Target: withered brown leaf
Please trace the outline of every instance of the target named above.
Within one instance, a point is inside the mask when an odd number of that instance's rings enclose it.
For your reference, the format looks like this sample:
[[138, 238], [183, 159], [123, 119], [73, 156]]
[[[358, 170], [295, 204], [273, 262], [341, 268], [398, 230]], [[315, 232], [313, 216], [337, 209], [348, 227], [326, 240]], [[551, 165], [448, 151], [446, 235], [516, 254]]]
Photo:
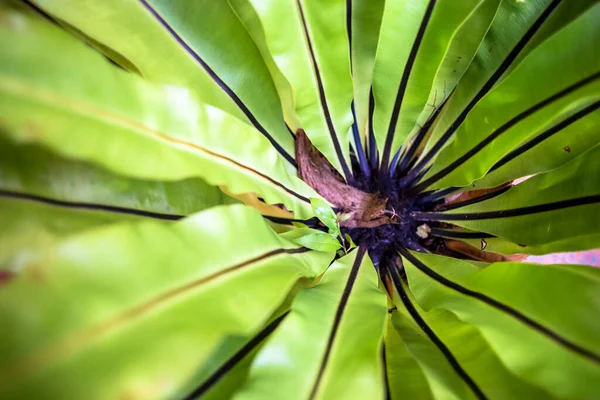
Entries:
[[447, 249], [464, 255], [472, 259], [491, 263], [497, 262], [520, 261], [527, 257], [519, 254], [511, 255], [507, 255], [491, 252], [487, 252], [461, 241], [447, 239], [445, 242]]
[[342, 222], [340, 225], [351, 228], [371, 228], [385, 224], [394, 223], [388, 216], [386, 211], [387, 199], [382, 198], [377, 194], [364, 192], [347, 184], [327, 159], [311, 142], [304, 130], [298, 129], [296, 136], [296, 161], [298, 165], [298, 176], [310, 186], [333, 206], [345, 214], [349, 214], [350, 218]]

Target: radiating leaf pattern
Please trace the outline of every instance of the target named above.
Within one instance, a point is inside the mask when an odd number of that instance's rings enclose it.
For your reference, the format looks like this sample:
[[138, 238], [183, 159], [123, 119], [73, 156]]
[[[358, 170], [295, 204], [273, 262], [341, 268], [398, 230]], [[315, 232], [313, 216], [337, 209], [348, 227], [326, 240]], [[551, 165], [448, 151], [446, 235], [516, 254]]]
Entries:
[[[1, 313], [6, 324], [20, 328], [3, 332], [2, 356], [3, 397], [31, 397], [42, 385], [48, 398], [89, 396], [86, 392], [89, 386], [104, 388], [94, 392], [93, 398], [115, 398], [121, 393], [144, 397], [144, 390], [158, 390], [157, 395], [162, 396], [173, 390], [185, 390], [184, 384], [194, 371], [210, 361], [221, 340], [230, 335], [249, 336], [258, 331], [282, 302], [299, 279], [316, 277], [327, 265], [332, 253], [313, 253], [279, 238], [265, 224], [257, 212], [242, 206], [214, 208], [173, 225], [161, 222], [126, 223], [73, 236], [57, 243], [54, 252], [34, 254], [2, 291]], [[227, 251], [228, 243], [221, 239], [231, 234], [240, 234], [248, 227], [254, 228], [253, 240], [239, 245], [233, 254]], [[110, 367], [119, 353], [130, 355], [117, 369]], [[67, 385], [63, 383], [72, 370], [79, 370], [78, 378]], [[62, 295], [70, 287], [78, 293], [76, 302]], [[229, 301], [215, 301], [227, 292]], [[191, 358], [185, 355], [190, 351], [203, 356]], [[25, 303], [18, 300], [26, 292], [29, 300]], [[194, 243], [194, 252], [183, 250]], [[253, 302], [241, 305], [249, 295]], [[177, 335], [167, 335], [171, 329], [178, 331]], [[212, 324], [215, 329], [198, 329]], [[163, 342], [159, 347], [149, 344]]]
[[10, 399], [414, 399], [594, 399], [600, 397], [600, 270], [584, 265], [539, 265], [522, 262], [527, 256], [600, 248], [600, 3], [596, 0], [102, 0], [0, 0], [0, 398]]
[[[482, 333], [496, 350], [506, 365], [528, 381], [536, 384], [545, 383], [548, 390], [561, 397], [582, 397], [593, 396], [598, 393], [598, 381], [593, 379], [600, 364], [599, 347], [594, 335], [598, 328], [596, 321], [589, 321], [590, 315], [595, 315], [600, 304], [597, 298], [598, 270], [590, 267], [549, 266], [545, 267], [529, 264], [494, 264], [482, 270], [458, 260], [440, 262], [439, 257], [431, 255], [416, 256], [406, 253], [409, 280], [413, 286], [413, 292], [427, 310], [434, 307], [454, 310], [461, 319], [478, 325]], [[499, 275], [509, 284], [510, 292], [494, 283]], [[525, 279], [533, 277], [540, 285], [534, 290]], [[566, 362], [571, 367], [567, 370], [563, 369]], [[567, 382], [581, 382], [572, 386]]]
[[[334, 397], [383, 398], [380, 352], [381, 338], [386, 310], [385, 296], [377, 287], [377, 276], [372, 266], [364, 257], [365, 249], [359, 249], [332, 265], [324, 275], [318, 286], [301, 292], [292, 305], [291, 313], [274, 336], [259, 353], [252, 368], [247, 387], [238, 398], [245, 399], [261, 399], [271, 396], [275, 398], [287, 397], [301, 399], [307, 398], [326, 399]], [[270, 384], [275, 380], [283, 383], [274, 389]], [[313, 318], [313, 311], [316, 307], [320, 310], [317, 317]]]
[[[26, 30], [20, 47], [4, 45], [2, 54], [5, 66], [0, 82], [2, 94], [3, 124], [11, 137], [17, 141], [38, 143], [56, 150], [62, 155], [100, 164], [113, 171], [140, 179], [175, 180], [200, 176], [212, 184], [226, 185], [233, 193], [257, 191], [270, 203], [283, 203], [291, 209], [297, 208], [299, 217], [308, 217], [308, 197], [316, 197], [315, 193], [295, 177], [290, 175], [283, 161], [262, 135], [245, 123], [218, 109], [200, 102], [188, 90], [179, 87], [154, 85], [118, 70], [103, 62], [102, 58], [66, 34], [36, 18], [26, 20], [16, 15], [2, 38], [6, 41], [25, 24]], [[72, 65], [68, 58], [56, 58], [52, 50], [60, 48], [76, 60], [76, 71], [68, 73], [67, 64]], [[33, 52], [39, 44], [38, 35], [44, 38], [45, 52]], [[236, 155], [230, 143], [244, 142], [245, 146]], [[102, 158], [105, 152], [113, 152], [117, 157], [109, 159]], [[86, 79], [92, 71], [99, 80]], [[239, 178], [232, 181], [233, 171], [237, 171]], [[264, 183], [265, 191], [259, 191], [259, 182]], [[30, 113], [36, 113], [36, 121], [29, 119]], [[128, 151], [133, 147], [145, 150], [138, 152]], [[9, 20], [14, 13], [8, 11], [6, 16]], [[262, 154], [261, 158], [253, 158], [256, 153]], [[86, 134], [77, 134], [84, 129]]]

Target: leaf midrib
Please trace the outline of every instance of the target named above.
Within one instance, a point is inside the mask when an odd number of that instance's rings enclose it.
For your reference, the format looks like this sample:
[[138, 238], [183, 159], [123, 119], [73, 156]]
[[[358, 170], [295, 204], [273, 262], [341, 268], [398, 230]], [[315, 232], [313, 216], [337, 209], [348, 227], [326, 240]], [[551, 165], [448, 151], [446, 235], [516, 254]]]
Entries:
[[185, 295], [189, 295], [204, 285], [215, 281], [243, 268], [252, 266], [256, 267], [273, 257], [285, 254], [292, 255], [309, 251], [309, 249], [299, 247], [295, 248], [279, 248], [254, 257], [250, 259], [212, 273], [179, 286], [168, 289], [146, 301], [101, 322], [93, 324], [79, 331], [42, 348], [6, 367], [0, 373], [0, 383], [4, 384], [15, 381], [21, 376], [32, 373], [34, 370], [38, 370], [55, 360], [61, 359], [83, 348], [95, 340], [119, 329], [128, 322], [138, 319], [160, 307], [164, 307], [170, 303], [176, 302]]
[[148, 137], [154, 137], [171, 145], [178, 145], [184, 147], [188, 150], [204, 153], [206, 158], [213, 159], [217, 162], [232, 165], [245, 173], [266, 182], [270, 185], [305, 202], [309, 202], [308, 198], [290, 189], [261, 172], [253, 169], [230, 158], [207, 149], [197, 144], [173, 137], [157, 129], [152, 128], [132, 119], [104, 110], [97, 106], [63, 96], [46, 90], [9, 79], [0, 77], [0, 88], [4, 91], [23, 98], [27, 101], [36, 100], [47, 107], [60, 109], [64, 111], [88, 117], [107, 125], [127, 128]]

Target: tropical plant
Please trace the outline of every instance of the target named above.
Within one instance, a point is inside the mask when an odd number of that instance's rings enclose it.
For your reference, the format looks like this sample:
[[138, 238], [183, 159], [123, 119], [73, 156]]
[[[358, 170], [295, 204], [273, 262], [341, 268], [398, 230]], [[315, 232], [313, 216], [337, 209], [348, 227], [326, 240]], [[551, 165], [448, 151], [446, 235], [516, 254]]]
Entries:
[[580, 265], [533, 265], [520, 256], [600, 248], [600, 4], [587, 0], [2, 0], [0, 10], [0, 398], [29, 399], [235, 398], [242, 399], [497, 399], [596, 398], [600, 397], [600, 270]]

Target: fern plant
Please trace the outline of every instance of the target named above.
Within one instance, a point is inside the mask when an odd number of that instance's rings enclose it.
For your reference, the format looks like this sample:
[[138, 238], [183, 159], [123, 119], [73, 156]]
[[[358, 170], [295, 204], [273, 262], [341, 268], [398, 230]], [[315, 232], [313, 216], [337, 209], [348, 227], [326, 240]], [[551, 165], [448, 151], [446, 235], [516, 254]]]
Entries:
[[590, 399], [600, 397], [600, 270], [581, 265], [536, 265], [522, 262], [523, 256], [600, 248], [600, 5], [590, 0], [27, 0], [2, 0], [0, 10], [0, 398], [17, 399], [237, 398], [242, 399]]

